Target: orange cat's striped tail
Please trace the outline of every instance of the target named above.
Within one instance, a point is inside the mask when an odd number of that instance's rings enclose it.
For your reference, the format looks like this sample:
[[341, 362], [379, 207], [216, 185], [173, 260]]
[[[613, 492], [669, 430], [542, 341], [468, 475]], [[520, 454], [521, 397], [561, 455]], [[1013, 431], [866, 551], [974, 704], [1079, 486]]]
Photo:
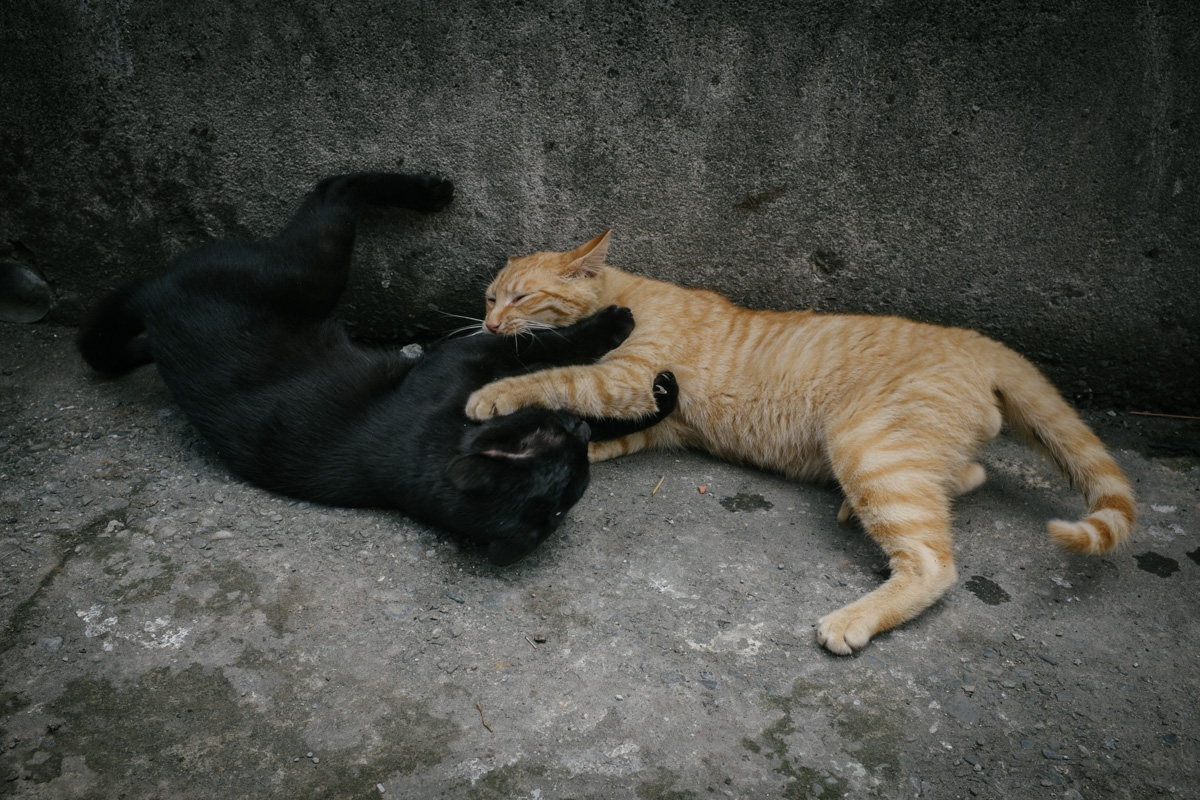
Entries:
[[1089, 506], [1088, 516], [1077, 522], [1055, 520], [1048, 523], [1050, 536], [1068, 551], [1096, 554], [1112, 550], [1128, 538], [1136, 517], [1134, 496], [1130, 484], [1101, 441], [1066, 402], [1054, 387], [1030, 362], [1002, 345], [994, 342], [1003, 353], [996, 355], [995, 390], [1000, 400], [1005, 419], [1028, 440], [1033, 447], [1051, 459], [1073, 486], [1082, 492]]

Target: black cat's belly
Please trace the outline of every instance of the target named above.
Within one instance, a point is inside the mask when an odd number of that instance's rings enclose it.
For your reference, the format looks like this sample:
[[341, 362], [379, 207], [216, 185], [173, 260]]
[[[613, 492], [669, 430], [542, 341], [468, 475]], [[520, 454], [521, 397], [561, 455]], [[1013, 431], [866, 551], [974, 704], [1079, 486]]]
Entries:
[[[152, 361], [188, 418], [237, 475], [269, 490], [336, 505], [390, 507], [485, 545], [492, 562], [506, 565], [528, 553], [557, 528], [588, 486], [588, 424], [566, 413], [533, 408], [479, 423], [464, 416], [466, 397], [489, 381], [550, 366], [591, 363], [627, 338], [634, 324], [628, 309], [609, 308], [572, 326], [519, 340], [479, 337], [447, 342], [419, 358], [357, 346], [330, 316], [347, 280], [358, 210], [365, 203], [434, 211], [451, 202], [453, 184], [435, 176], [361, 172], [321, 180], [280, 235], [261, 243], [214, 242], [185, 254], [161, 275], [122, 287], [100, 303], [79, 334], [79, 351], [96, 370], [115, 376]], [[669, 413], [676, 393], [674, 387], [660, 399], [658, 415], [638, 421], [592, 421], [621, 435], [646, 427]]]

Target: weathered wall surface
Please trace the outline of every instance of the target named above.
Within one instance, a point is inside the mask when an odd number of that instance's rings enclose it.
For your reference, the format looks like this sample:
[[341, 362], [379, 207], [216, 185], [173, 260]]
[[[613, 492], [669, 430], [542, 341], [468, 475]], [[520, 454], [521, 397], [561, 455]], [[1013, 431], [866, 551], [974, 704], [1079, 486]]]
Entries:
[[174, 254], [210, 235], [271, 233], [312, 180], [336, 170], [403, 167], [448, 173], [461, 187], [455, 206], [438, 216], [373, 215], [361, 232], [357, 273], [343, 313], [365, 335], [401, 339], [457, 327], [452, 314], [479, 314], [482, 288], [507, 255], [574, 245], [612, 226], [611, 263], [658, 277], [717, 289], [750, 306], [895, 313], [983, 330], [1033, 357], [1072, 398], [1146, 410], [1195, 412], [1200, 389], [1200, 133], [1200, 12], [1191, 0], [1067, 2], [721, 3], [687, 2], [298, 2], [257, 4], [45, 0], [0, 4], [0, 256], [39, 272], [54, 290], [53, 320], [74, 322], [96, 296], [122, 277], [156, 270]]

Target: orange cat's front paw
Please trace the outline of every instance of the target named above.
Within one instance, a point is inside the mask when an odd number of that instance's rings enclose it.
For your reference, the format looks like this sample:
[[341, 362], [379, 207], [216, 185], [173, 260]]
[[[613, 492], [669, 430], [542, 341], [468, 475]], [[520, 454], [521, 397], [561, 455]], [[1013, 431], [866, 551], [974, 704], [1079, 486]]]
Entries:
[[503, 403], [499, 392], [498, 393], [491, 384], [473, 392], [469, 398], [465, 410], [466, 415], [473, 420], [482, 421], [508, 412], [500, 410]]
[[870, 613], [865, 613], [860, 609], [855, 609], [852, 604], [823, 617], [818, 623], [817, 639], [820, 644], [837, 655], [848, 655], [866, 646], [875, 631], [874, 618]]

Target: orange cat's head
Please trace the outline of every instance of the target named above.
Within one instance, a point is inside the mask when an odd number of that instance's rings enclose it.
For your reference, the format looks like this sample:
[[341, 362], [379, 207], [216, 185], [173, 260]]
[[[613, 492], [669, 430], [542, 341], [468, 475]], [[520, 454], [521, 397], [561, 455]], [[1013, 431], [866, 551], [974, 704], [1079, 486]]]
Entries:
[[514, 335], [530, 329], [565, 326], [580, 320], [602, 307], [603, 274], [610, 231], [606, 231], [589, 242], [569, 252], [541, 252], [509, 260], [486, 290], [487, 315], [483, 324], [484, 331], [500, 335]]

